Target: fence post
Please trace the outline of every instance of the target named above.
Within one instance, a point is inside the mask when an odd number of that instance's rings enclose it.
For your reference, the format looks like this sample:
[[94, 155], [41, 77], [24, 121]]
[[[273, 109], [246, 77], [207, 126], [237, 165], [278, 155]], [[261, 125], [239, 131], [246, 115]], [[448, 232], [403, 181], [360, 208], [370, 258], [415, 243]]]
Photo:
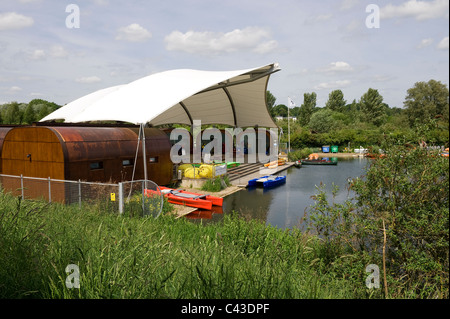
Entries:
[[20, 175], [21, 179], [21, 190], [22, 200], [24, 200], [24, 189], [23, 180], [23, 176], [22, 174]]
[[51, 180], [49, 176], [48, 179], [48, 184], [49, 198], [49, 203], [51, 203]]
[[145, 190], [144, 185], [144, 181], [142, 181], [142, 209], [144, 216], [145, 214], [145, 205], [144, 200], [145, 202], [144, 193], [145, 192], [144, 188]]
[[118, 185], [119, 187], [118, 191], [119, 195], [119, 213], [122, 214], [123, 212], [123, 210], [124, 206], [123, 208], [124, 203], [123, 198], [123, 183], [121, 182], [120, 181]]
[[78, 183], [78, 195], [79, 207], [81, 210], [81, 181], [79, 178]]

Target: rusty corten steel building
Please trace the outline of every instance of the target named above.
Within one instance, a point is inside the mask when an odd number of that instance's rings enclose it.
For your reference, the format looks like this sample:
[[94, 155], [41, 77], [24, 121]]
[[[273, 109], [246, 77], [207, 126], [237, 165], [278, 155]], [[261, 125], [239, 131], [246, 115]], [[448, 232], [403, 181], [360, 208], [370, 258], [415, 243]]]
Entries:
[[2, 158], [1, 160], [2, 149], [3, 141], [5, 136], [14, 126], [5, 125], [1, 125], [0, 128], [0, 174], [2, 174]]
[[[64, 180], [78, 180], [94, 182], [117, 182], [131, 180], [137, 147], [139, 127], [113, 126], [75, 126], [60, 124], [56, 126], [25, 126], [0, 129], [1, 162], [0, 169], [1, 173], [11, 175], [48, 178]], [[173, 174], [173, 166], [170, 156], [171, 143], [167, 134], [157, 128], [145, 128], [148, 175], [149, 179], [160, 185], [165, 185], [171, 182]], [[134, 179], [143, 179], [142, 149], [139, 147]]]

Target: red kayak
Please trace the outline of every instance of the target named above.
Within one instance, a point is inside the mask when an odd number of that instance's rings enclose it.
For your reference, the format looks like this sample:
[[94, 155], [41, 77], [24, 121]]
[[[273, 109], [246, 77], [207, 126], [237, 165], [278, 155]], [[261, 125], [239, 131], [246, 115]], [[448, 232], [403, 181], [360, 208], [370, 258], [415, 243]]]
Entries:
[[186, 215], [185, 217], [189, 219], [212, 219], [212, 211], [204, 210], [197, 210], [193, 212]]
[[206, 195], [190, 192], [183, 190], [174, 189], [162, 186], [158, 186], [160, 187], [162, 193], [170, 192], [171, 194], [180, 195], [178, 194], [183, 194], [191, 196], [206, 196], [203, 198], [213, 203], [212, 204], [212, 205], [217, 206], [222, 206], [223, 204], [223, 199], [222, 197], [214, 196], [208, 194]]
[[[213, 205], [222, 206], [223, 198], [213, 196], [194, 193], [169, 188], [160, 186], [161, 191], [168, 200], [169, 203], [188, 206], [207, 210], [211, 210]], [[146, 189], [145, 192], [146, 195], [159, 193], [156, 191]]]

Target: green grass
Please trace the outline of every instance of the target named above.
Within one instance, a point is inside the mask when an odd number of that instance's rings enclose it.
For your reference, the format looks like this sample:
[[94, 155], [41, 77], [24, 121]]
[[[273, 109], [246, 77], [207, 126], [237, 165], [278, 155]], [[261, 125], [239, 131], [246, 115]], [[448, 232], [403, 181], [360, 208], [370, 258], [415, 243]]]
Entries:
[[[224, 215], [223, 222], [203, 225], [165, 215], [158, 218], [120, 215], [103, 211], [94, 205], [80, 209], [76, 206], [66, 206], [55, 203], [49, 204], [33, 201], [24, 201], [0, 192], [0, 298], [265, 298], [358, 298], [370, 296], [363, 282], [355, 283], [347, 281], [321, 266], [321, 241], [313, 237], [308, 237], [296, 230], [282, 230], [254, 221], [247, 221], [232, 214]], [[65, 283], [67, 275], [65, 268], [70, 264], [77, 264], [80, 270], [80, 288], [68, 289]]]
[[211, 192], [218, 192], [222, 190], [231, 185], [228, 176], [223, 176], [225, 177], [217, 176], [219, 177], [212, 178], [207, 180], [203, 185], [201, 189], [201, 190]]

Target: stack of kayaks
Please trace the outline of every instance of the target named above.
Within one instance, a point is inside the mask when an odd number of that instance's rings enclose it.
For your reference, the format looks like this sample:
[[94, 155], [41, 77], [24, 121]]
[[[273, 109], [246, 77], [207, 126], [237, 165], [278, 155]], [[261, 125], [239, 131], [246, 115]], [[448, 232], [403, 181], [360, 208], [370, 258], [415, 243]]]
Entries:
[[264, 164], [264, 167], [266, 167], [270, 169], [275, 168], [279, 166], [284, 165], [286, 162], [286, 160], [280, 158], [280, 159]]
[[[198, 208], [202, 209], [211, 210], [213, 205], [216, 206], [222, 206], [223, 202], [223, 198], [206, 194], [202, 194], [194, 193], [182, 190], [174, 189], [162, 186], [159, 186], [162, 194], [167, 198], [169, 203], [181, 205]], [[148, 197], [148, 195], [157, 193], [157, 191], [145, 189], [145, 193]]]
[[282, 184], [286, 182], [286, 176], [279, 176], [267, 175], [269, 176], [265, 176], [253, 179], [248, 181], [248, 187], [254, 187], [261, 186], [265, 188], [267, 188], [277, 186]]

